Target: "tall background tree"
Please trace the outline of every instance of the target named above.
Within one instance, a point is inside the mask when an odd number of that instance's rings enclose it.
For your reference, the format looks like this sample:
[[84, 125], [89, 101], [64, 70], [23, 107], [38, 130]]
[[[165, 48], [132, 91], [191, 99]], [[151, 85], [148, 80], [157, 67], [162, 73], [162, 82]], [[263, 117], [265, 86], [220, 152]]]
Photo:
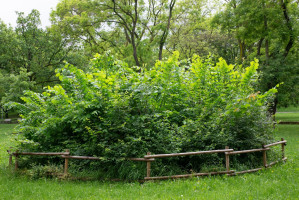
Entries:
[[53, 26], [64, 35], [71, 38], [78, 43], [83, 45], [87, 54], [91, 55], [95, 53], [103, 52], [109, 50], [118, 55], [119, 58], [123, 59], [131, 65], [142, 66], [145, 64], [154, 63], [155, 60], [162, 59], [164, 49], [174, 15], [176, 0], [162, 0], [156, 1], [152, 0], [144, 1], [122, 1], [106, 0], [102, 1], [96, 0], [62, 0], [51, 14]]
[[278, 101], [283, 107], [292, 104], [298, 104], [299, 94], [298, 85], [299, 81], [298, 46], [298, 2], [287, 0], [263, 0], [259, 1], [241, 0], [229, 0], [225, 5], [225, 9], [214, 17], [213, 22], [219, 25], [224, 33], [233, 33], [238, 42], [239, 47], [237, 60], [241, 63], [248, 62], [255, 57], [260, 60], [260, 71], [261, 73], [260, 82], [257, 88], [258, 90], [265, 91], [276, 86], [278, 84], [285, 83], [279, 87], [278, 95], [274, 101], [271, 111], [274, 115]]
[[64, 61], [77, 56], [71, 56], [70, 52], [75, 50], [75, 46], [68, 46], [67, 43], [68, 39], [51, 29], [41, 29], [40, 16], [38, 10], [31, 10], [33, 11], [26, 16], [21, 12], [17, 13], [18, 16], [16, 28], [8, 27], [2, 22], [0, 22], [0, 74], [0, 106], [5, 112], [7, 117], [8, 110], [3, 107], [4, 104], [9, 101], [20, 101], [19, 97], [21, 96], [24, 90], [29, 89], [35, 91], [42, 91], [45, 86], [54, 84], [59, 81], [55, 74], [55, 69], [64, 66]]

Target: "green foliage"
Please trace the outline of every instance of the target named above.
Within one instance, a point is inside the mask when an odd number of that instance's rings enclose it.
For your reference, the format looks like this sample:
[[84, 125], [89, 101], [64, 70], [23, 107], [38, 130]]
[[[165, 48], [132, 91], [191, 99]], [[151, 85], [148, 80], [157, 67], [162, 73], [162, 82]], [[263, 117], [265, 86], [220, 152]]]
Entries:
[[28, 73], [26, 69], [21, 68], [19, 74], [16, 75], [12, 74], [9, 75], [7, 74], [2, 75], [0, 71], [0, 109], [2, 109], [6, 114], [5, 118], [6, 117], [8, 117], [8, 111], [9, 111], [6, 107], [2, 106], [6, 103], [11, 102], [9, 101], [21, 102], [21, 101], [20, 97], [24, 95], [24, 90], [34, 89], [34, 82], [29, 82], [29, 76], [33, 73]]
[[[55, 77], [55, 69], [64, 66], [64, 60], [72, 60], [71, 63], [75, 64], [80, 63], [83, 69], [87, 65], [86, 59], [79, 50], [77, 52], [75, 47], [67, 44], [70, 41], [53, 29], [47, 29], [45, 30], [40, 27], [40, 16], [38, 10], [32, 10], [26, 17], [22, 12], [18, 13], [17, 25], [15, 29], [8, 27], [1, 21], [0, 22], [0, 95], [0, 108], [6, 113], [6, 117], [8, 117], [8, 111], [2, 106], [5, 102], [12, 101], [21, 102], [19, 98], [22, 94], [24, 90], [43, 91], [43, 88], [48, 85], [53, 85], [59, 81], [57, 77]], [[70, 49], [74, 52], [69, 53]]]
[[[67, 44], [69, 40], [65, 38], [60, 34], [52, 29], [47, 29], [45, 30], [40, 27], [40, 15], [37, 10], [33, 10], [26, 16], [23, 12], [18, 13], [17, 25], [14, 30], [10, 27], [8, 28], [4, 23], [0, 22], [0, 36], [1, 40], [0, 49], [0, 69], [4, 76], [12, 74], [16, 75], [22, 73], [26, 68], [26, 72], [30, 73], [28, 81], [35, 82], [34, 85], [38, 85], [37, 90], [42, 91], [44, 86], [58, 82], [57, 78], [55, 76], [55, 69], [64, 65], [64, 60], [72, 59], [73, 63], [84, 63], [83, 59], [80, 57], [80, 53], [76, 52], [76, 48]], [[76, 55], [71, 54], [70, 57], [67, 56], [70, 50], [74, 50]]]
[[167, 1], [163, 0], [129, 1], [91, 0], [61, 0], [51, 14], [52, 28], [66, 37], [71, 38], [72, 44], [76, 43], [83, 47], [85, 52], [90, 55], [97, 53], [102, 53], [109, 50], [115, 54], [120, 59], [124, 60], [131, 65], [141, 66], [154, 63], [156, 59], [162, 59], [163, 48], [168, 36], [171, 22], [174, 17], [173, 11], [177, 0]]
[[[128, 177], [128, 167], [124, 167], [123, 174], [120, 169], [125, 163], [124, 158], [129, 157], [143, 157], [148, 151], [155, 154], [217, 149], [222, 149], [227, 145], [237, 149], [257, 148], [271, 140], [273, 131], [271, 121], [267, 118], [265, 111], [267, 100], [276, 92], [275, 88], [263, 94], [254, 91], [254, 85], [258, 79], [256, 71], [258, 67], [257, 60], [251, 62], [250, 66], [244, 69], [228, 64], [222, 58], [215, 65], [209, 58], [205, 60], [195, 55], [190, 66], [182, 65], [178, 59], [180, 54], [176, 52], [166, 62], [158, 61], [152, 69], [144, 69], [139, 73], [130, 68], [124, 63], [115, 59], [109, 54], [96, 56], [91, 63], [92, 67], [89, 72], [85, 72], [69, 64], [55, 72], [62, 83], [49, 88], [43, 93], [26, 92], [26, 96], [22, 98], [25, 104], [15, 103], [9, 104], [19, 110], [23, 119], [18, 129], [26, 140], [20, 144], [21, 150], [40, 151], [61, 151], [69, 148], [73, 154], [96, 156], [101, 158], [99, 164], [105, 168], [111, 176], [117, 176]], [[157, 161], [153, 172], [158, 174], [163, 167], [166, 171], [174, 166], [178, 166], [177, 170], [200, 170], [202, 164], [209, 162], [205, 157], [198, 159], [193, 157], [189, 160], [176, 158]], [[215, 163], [221, 163], [223, 158], [216, 156], [211, 160]], [[134, 178], [142, 177], [143, 173], [139, 172]], [[125, 164], [133, 168], [135, 164]], [[185, 163], [191, 163], [188, 167]]]
[[[298, 104], [299, 85], [298, 50], [298, 37], [299, 33], [298, 24], [298, 2], [285, 0], [275, 2], [267, 0], [256, 1], [246, 0], [227, 0], [224, 9], [213, 17], [212, 24], [217, 24], [221, 27], [223, 34], [232, 33], [237, 40], [239, 48], [238, 52], [239, 62], [244, 64], [254, 58], [258, 58], [261, 66], [259, 70], [261, 73], [260, 80], [257, 86], [258, 90], [264, 92], [276, 86], [277, 84], [284, 83], [278, 90], [277, 98], [276, 98], [272, 109], [275, 114], [277, 104], [285, 107]], [[220, 56], [224, 56], [222, 53]]]
[[59, 173], [60, 175], [62, 171], [62, 166], [59, 167], [55, 165], [48, 165], [44, 166], [38, 165], [33, 165], [31, 169], [27, 172], [26, 172], [30, 177], [31, 179], [48, 178], [53, 178], [58, 177]]
[[21, 67], [19, 74], [15, 75], [14, 74], [6, 75], [2, 75], [0, 72], [0, 95], [1, 103], [3, 104], [12, 101], [20, 102], [21, 101], [20, 97], [23, 96], [23, 91], [26, 90], [33, 89], [34, 82], [29, 82], [29, 76], [33, 73], [28, 73], [26, 69], [22, 68]]
[[[299, 130], [297, 126], [291, 125], [277, 125], [278, 131], [276, 135], [276, 141], [283, 137], [288, 141], [287, 145], [285, 149], [288, 159], [286, 163], [277, 165], [259, 172], [232, 177], [220, 176], [197, 177], [192, 179], [170, 180], [166, 181], [146, 182], [142, 184], [135, 182], [90, 181], [87, 179], [79, 179], [82, 181], [68, 181], [57, 179], [40, 179], [32, 181], [23, 176], [17, 176], [9, 170], [4, 168], [8, 165], [8, 157], [6, 151], [12, 144], [9, 138], [14, 125], [10, 124], [0, 124], [0, 184], [0, 188], [1, 198], [5, 200], [14, 199], [63, 199], [150, 199], [179, 199], [183, 198], [190, 199], [249, 199], [296, 199], [298, 195], [299, 190], [298, 186], [299, 182], [298, 172], [299, 158]], [[69, 170], [74, 169], [71, 165]], [[99, 176], [100, 181], [103, 176]], [[98, 169], [103, 168], [100, 165]], [[275, 158], [276, 161], [280, 156]], [[73, 159], [70, 163], [72, 165]]]
[[9, 62], [11, 54], [11, 50], [9, 47], [13, 42], [16, 37], [16, 35], [12, 28], [11, 27], [7, 27], [7, 25], [0, 20], [0, 42], [1, 40], [0, 47], [0, 70], [9, 70], [10, 65], [9, 67], [10, 62]]

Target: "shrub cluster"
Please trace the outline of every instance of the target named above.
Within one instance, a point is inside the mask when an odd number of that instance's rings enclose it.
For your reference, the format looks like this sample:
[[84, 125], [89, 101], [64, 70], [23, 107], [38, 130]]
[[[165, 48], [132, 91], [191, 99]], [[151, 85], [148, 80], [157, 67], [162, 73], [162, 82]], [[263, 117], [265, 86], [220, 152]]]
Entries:
[[[136, 168], [135, 164], [125, 164], [124, 158], [131, 157], [143, 157], [148, 151], [154, 154], [219, 149], [229, 146], [237, 150], [253, 148], [260, 148], [261, 144], [269, 142], [272, 138], [273, 127], [270, 120], [266, 114], [266, 103], [275, 91], [275, 88], [264, 94], [255, 92], [254, 88], [258, 78], [257, 74], [258, 60], [252, 61], [249, 67], [229, 65], [222, 58], [215, 64], [209, 58], [203, 59], [197, 56], [193, 56], [192, 63], [184, 64], [178, 60], [179, 55], [176, 51], [167, 61], [158, 61], [151, 69], [134, 70], [121, 61], [116, 60], [110, 55], [96, 55], [92, 61], [90, 70], [86, 72], [68, 64], [63, 68], [56, 71], [61, 83], [53, 87], [48, 87], [45, 93], [36, 93], [27, 91], [22, 104], [16, 103], [12, 104], [21, 112], [23, 119], [19, 126], [19, 131], [22, 135], [20, 142], [20, 149], [28, 151], [62, 151], [69, 148], [74, 155], [98, 156], [102, 159], [97, 163], [116, 176], [121, 172], [124, 178], [131, 172], [130, 168]], [[195, 157], [165, 159], [156, 165], [168, 169], [174, 167], [181, 170], [200, 169], [203, 164], [210, 164], [222, 162], [222, 157], [213, 156], [209, 159]], [[141, 171], [136, 177], [144, 176]]]

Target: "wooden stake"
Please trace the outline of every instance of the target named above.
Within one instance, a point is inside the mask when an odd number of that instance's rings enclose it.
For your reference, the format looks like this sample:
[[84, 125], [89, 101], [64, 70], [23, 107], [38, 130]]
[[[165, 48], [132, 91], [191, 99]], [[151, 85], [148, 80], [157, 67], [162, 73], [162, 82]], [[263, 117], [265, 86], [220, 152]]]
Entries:
[[[263, 151], [263, 164], [266, 169], [267, 167], [267, 156], [266, 151]], [[265, 149], [264, 145], [263, 144], [262, 148]]]
[[[150, 177], [151, 169], [151, 162], [149, 161], [147, 161], [147, 177]], [[151, 152], [147, 152], [147, 155], [151, 155]]]
[[9, 168], [11, 168], [12, 164], [12, 157], [11, 150], [7, 150], [7, 152], [9, 155]]
[[[225, 153], [226, 164], [226, 168], [228, 174], [230, 170], [229, 163], [229, 155], [226, 151]], [[229, 146], [226, 146], [225, 149], [229, 149]]]
[[[67, 157], [65, 157], [65, 161], [64, 172], [64, 176], [67, 176], [68, 172], [68, 164], [69, 158]], [[65, 150], [67, 154], [68, 153], [71, 151], [68, 149]]]
[[[285, 143], [282, 143], [281, 146], [282, 150], [281, 148], [282, 152], [282, 159], [286, 158], [285, 157], [285, 153], [284, 151], [285, 145]], [[284, 138], [281, 138], [281, 141], [284, 141]]]
[[10, 153], [9, 158], [9, 167], [13, 166], [12, 165], [12, 155]]
[[18, 158], [19, 154], [18, 156], [18, 150], [16, 150], [15, 157], [15, 171], [19, 170], [18, 169]]

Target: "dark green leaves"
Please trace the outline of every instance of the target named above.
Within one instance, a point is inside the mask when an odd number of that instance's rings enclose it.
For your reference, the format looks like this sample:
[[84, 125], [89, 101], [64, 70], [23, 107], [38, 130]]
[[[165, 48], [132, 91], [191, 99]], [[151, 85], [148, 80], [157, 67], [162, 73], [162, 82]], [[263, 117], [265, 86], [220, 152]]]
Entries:
[[[121, 62], [116, 60], [110, 54], [98, 55], [92, 61], [93, 66], [89, 72], [84, 72], [69, 64], [56, 72], [62, 84], [49, 88], [42, 94], [27, 92], [24, 99], [25, 105], [18, 104], [15, 108], [20, 108], [24, 119], [19, 127], [27, 139], [39, 144], [31, 147], [40, 151], [49, 151], [69, 149], [73, 152], [82, 152], [86, 155], [103, 157], [104, 164], [113, 168], [123, 157], [142, 157], [149, 151], [153, 153], [168, 153], [215, 149], [221, 149], [227, 145], [240, 149], [257, 147], [271, 139], [271, 127], [264, 111], [266, 101], [275, 91], [270, 91], [264, 94], [254, 92], [253, 85], [257, 80], [257, 61], [252, 62], [250, 66], [242, 71], [235, 70], [233, 65], [228, 65], [222, 58], [214, 66], [210, 59], [204, 60], [197, 56], [193, 57], [193, 62], [187, 69], [178, 59], [180, 53], [176, 53], [165, 62], [158, 61], [152, 69], [144, 70], [139, 74]], [[206, 161], [192, 159], [192, 163], [197, 166]], [[184, 168], [184, 161], [177, 159], [175, 164]], [[30, 145], [22, 145], [22, 146], [31, 149]]]

